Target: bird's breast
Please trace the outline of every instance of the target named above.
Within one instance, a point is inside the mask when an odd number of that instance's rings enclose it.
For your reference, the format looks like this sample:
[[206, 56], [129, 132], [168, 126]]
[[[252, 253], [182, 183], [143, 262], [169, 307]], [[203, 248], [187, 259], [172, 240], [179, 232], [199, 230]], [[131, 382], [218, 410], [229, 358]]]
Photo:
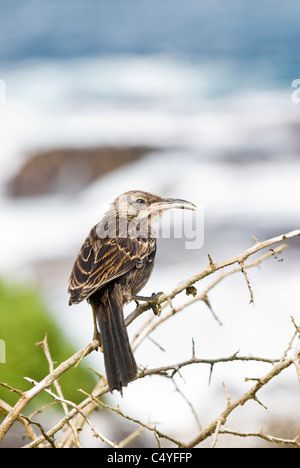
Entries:
[[127, 302], [129, 297], [137, 295], [141, 291], [148, 281], [152, 273], [154, 266], [154, 258], [145, 258], [144, 260], [139, 260], [134, 268], [132, 269], [121, 278], [120, 279], [121, 287], [124, 299], [124, 302]]

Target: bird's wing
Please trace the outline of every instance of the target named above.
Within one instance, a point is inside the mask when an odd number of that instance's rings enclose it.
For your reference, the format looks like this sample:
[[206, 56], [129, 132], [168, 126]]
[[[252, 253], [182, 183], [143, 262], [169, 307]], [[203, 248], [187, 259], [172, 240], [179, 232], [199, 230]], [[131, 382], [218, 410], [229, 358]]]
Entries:
[[155, 249], [155, 242], [149, 239], [133, 238], [108, 238], [100, 239], [96, 234], [94, 227], [82, 246], [73, 267], [69, 281], [70, 304], [78, 303], [87, 298], [97, 290], [109, 282], [126, 273], [136, 266], [142, 260], [150, 255]]

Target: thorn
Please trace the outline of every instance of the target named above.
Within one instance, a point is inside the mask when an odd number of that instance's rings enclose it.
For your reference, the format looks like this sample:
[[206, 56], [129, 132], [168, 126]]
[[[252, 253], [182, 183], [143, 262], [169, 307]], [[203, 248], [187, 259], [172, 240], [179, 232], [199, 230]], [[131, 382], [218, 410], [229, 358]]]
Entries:
[[254, 300], [253, 291], [252, 291], [250, 283], [246, 270], [244, 266], [244, 262], [242, 261], [239, 262], [239, 263], [246, 282], [247, 284], [250, 295], [250, 301], [249, 303], [254, 305]]
[[268, 408], [261, 402], [259, 401], [255, 394], [253, 397], [254, 401], [255, 401], [260, 405], [267, 410]]
[[192, 359], [195, 359], [195, 344], [193, 336], [192, 339]]
[[209, 263], [210, 266], [213, 270], [214, 268], [214, 263], [210, 255], [211, 254], [206, 254], [208, 255]]
[[210, 366], [210, 370], [209, 377], [208, 386], [210, 386], [211, 382], [212, 374], [214, 365], [213, 362]]
[[205, 293], [205, 297], [202, 299], [205, 304], [206, 304], [210, 311], [213, 316], [220, 326], [223, 326], [223, 324], [214, 312], [212, 308], [209, 300], [206, 294]]

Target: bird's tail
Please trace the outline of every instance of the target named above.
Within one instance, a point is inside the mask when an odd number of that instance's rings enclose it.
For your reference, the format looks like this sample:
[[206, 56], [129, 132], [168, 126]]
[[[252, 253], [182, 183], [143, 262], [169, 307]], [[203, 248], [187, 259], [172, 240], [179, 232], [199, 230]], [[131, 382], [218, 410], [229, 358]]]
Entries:
[[89, 300], [92, 306], [98, 327], [100, 331], [107, 380], [110, 391], [117, 390], [122, 392], [122, 387], [126, 385], [133, 380], [137, 373], [137, 367], [130, 345], [123, 315], [123, 304], [122, 295], [120, 287], [116, 282], [111, 284], [90, 296]]

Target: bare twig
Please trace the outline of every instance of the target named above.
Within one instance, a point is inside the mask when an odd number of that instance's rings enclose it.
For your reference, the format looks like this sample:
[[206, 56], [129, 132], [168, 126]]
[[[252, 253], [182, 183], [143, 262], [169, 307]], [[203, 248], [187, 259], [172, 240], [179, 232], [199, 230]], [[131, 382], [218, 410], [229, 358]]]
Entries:
[[[100, 400], [93, 397], [92, 397], [95, 402], [100, 406], [109, 410], [121, 416], [125, 419], [129, 420], [138, 424], [139, 426], [144, 428], [155, 433], [159, 438], [162, 438], [168, 440], [172, 442], [179, 447], [182, 447], [182, 442], [181, 442], [170, 436], [161, 432], [155, 427], [151, 426], [140, 421], [127, 415], [120, 410], [120, 408], [116, 408], [110, 407], [111, 406], [105, 404]], [[81, 390], [84, 394], [88, 395], [85, 391]]]
[[[25, 427], [29, 438], [34, 441], [37, 439], [37, 436], [30, 424], [27, 418], [20, 414], [18, 418], [18, 422], [19, 420]], [[2, 400], [0, 400], [0, 413], [1, 413], [5, 416], [6, 416], [12, 411], [12, 407], [8, 404]]]
[[[199, 434], [187, 444], [159, 431], [154, 425], [144, 423], [127, 415], [119, 409], [105, 405], [99, 398], [108, 391], [105, 378], [101, 378], [91, 393], [78, 405], [65, 399], [58, 381], [59, 377], [71, 367], [76, 365], [88, 354], [99, 347], [97, 341], [92, 342], [55, 368], [51, 356], [46, 337], [41, 344], [49, 364], [49, 374], [39, 382], [32, 382], [33, 386], [30, 390], [23, 392], [6, 384], [4, 386], [20, 394], [20, 398], [13, 408], [0, 401], [0, 410], [6, 416], [0, 427], [0, 442], [16, 420], [20, 420], [25, 425], [29, 436], [32, 440], [26, 447], [37, 447], [48, 442], [51, 446], [62, 447], [70, 447], [75, 443], [80, 448], [78, 432], [86, 422], [91, 428], [94, 435], [109, 445], [115, 447], [115, 443], [106, 438], [94, 425], [89, 417], [96, 407], [100, 406], [116, 413], [123, 418], [135, 422], [140, 427], [118, 445], [124, 446], [141, 433], [144, 429], [152, 431], [160, 446], [159, 439], [166, 439], [179, 447], [194, 447], [200, 443], [208, 437], [213, 435], [212, 447], [216, 446], [219, 434], [225, 433], [224, 425], [229, 415], [238, 407], [250, 400], [260, 403], [256, 393], [272, 379], [293, 363], [300, 382], [300, 355], [299, 350], [289, 357], [295, 337], [299, 334], [299, 328], [292, 319], [295, 329], [293, 337], [280, 360], [249, 356], [238, 356], [238, 352], [231, 356], [215, 359], [204, 359], [196, 358], [194, 348], [191, 359], [171, 365], [153, 369], [143, 369], [136, 378], [143, 378], [153, 374], [167, 376], [173, 378], [183, 367], [195, 364], [208, 364], [212, 370], [214, 365], [234, 361], [254, 361], [272, 364], [272, 369], [262, 378], [252, 379], [255, 383], [245, 394], [232, 401], [224, 383], [227, 400], [226, 408], [209, 426], [204, 429], [199, 428]], [[247, 271], [250, 267], [259, 265], [263, 261], [271, 256], [276, 256], [286, 248], [286, 243], [274, 248], [273, 245], [295, 237], [300, 237], [300, 229], [260, 242], [254, 238], [255, 244], [250, 248], [240, 254], [221, 262], [214, 263], [210, 255], [208, 266], [200, 272], [183, 281], [170, 291], [159, 296], [158, 301], [165, 309], [169, 304], [170, 310], [166, 313], [159, 317], [150, 316], [134, 337], [133, 344], [133, 350], [157, 327], [176, 313], [184, 310], [190, 305], [198, 301], [204, 301], [212, 312], [215, 319], [220, 323], [218, 317], [213, 313], [208, 296], [209, 291], [227, 276], [239, 271], [243, 273], [250, 295], [250, 302], [255, 301]], [[47, 432], [40, 426], [41, 434], [38, 438], [29, 424], [39, 424], [24, 416], [24, 411], [29, 402], [42, 391], [46, 391], [62, 405], [64, 410], [64, 417]], [[199, 293], [193, 285], [200, 280], [235, 264], [234, 267], [223, 272]], [[179, 306], [173, 308], [172, 299], [184, 291], [193, 296]], [[149, 309], [149, 304], [144, 304], [137, 307], [126, 320], [127, 325], [142, 313]], [[294, 446], [298, 446], [298, 439], [277, 439], [272, 436], [258, 435], [269, 442], [284, 443], [290, 443]], [[269, 251], [251, 262], [248, 262], [249, 257], [269, 246]], [[54, 435], [62, 428], [66, 429], [60, 439], [54, 443]], [[53, 382], [57, 393], [50, 392], [49, 388]], [[243, 437], [244, 433], [235, 433]]]
[[[42, 348], [49, 364], [49, 373], [52, 373], [54, 370], [54, 365], [49, 348], [47, 338], [47, 334], [46, 334], [43, 341], [36, 344]], [[63, 409], [65, 414], [69, 413], [68, 412], [68, 408], [67, 405], [64, 400], [64, 396], [58, 379], [56, 379], [53, 383], [62, 404]], [[74, 436], [74, 441], [77, 448], [81, 446], [78, 434], [71, 420], [70, 422], [69, 420], [68, 424], [72, 431]]]
[[[222, 325], [218, 317], [213, 312], [208, 300], [208, 293], [219, 283], [228, 276], [241, 271], [241, 267], [239, 264], [238, 266], [222, 273], [213, 281], [200, 293], [182, 304], [176, 308], [172, 307], [169, 312], [158, 317], [151, 314], [150, 316], [133, 338], [132, 345], [134, 351], [139, 345], [144, 340], [146, 336], [149, 336], [151, 332], [167, 320], [172, 316], [184, 310], [189, 306], [197, 302], [202, 301], [208, 306], [213, 316], [220, 325]], [[244, 269], [246, 269], [259, 266], [262, 262], [271, 257], [274, 253], [282, 253], [287, 248], [287, 244], [283, 244], [262, 255], [248, 264], [244, 265]], [[138, 307], [137, 309], [147, 307], [143, 305]], [[131, 314], [128, 318], [128, 325], [130, 322]], [[163, 305], [167, 305], [167, 302]]]
[[[160, 295], [157, 300], [158, 304], [162, 304], [162, 303], [170, 300], [183, 291], [205, 277], [209, 276], [217, 271], [236, 263], [240, 265], [246, 261], [250, 256], [265, 248], [292, 238], [295, 237], [300, 237], [300, 229], [298, 229], [262, 242], [256, 242], [255, 245], [240, 254], [218, 263], [213, 263], [211, 259], [208, 266], [202, 271], [179, 283], [175, 288], [168, 292]], [[126, 322], [127, 325], [133, 321], [138, 316], [145, 311], [150, 309], [150, 305], [146, 303], [139, 306], [127, 317]]]
[[185, 447], [194, 447], [211, 435], [216, 432], [216, 430], [220, 431], [220, 426], [225, 423], [229, 415], [239, 406], [244, 405], [247, 401], [252, 400], [258, 401], [256, 396], [257, 392], [271, 380], [285, 369], [289, 367], [293, 363], [295, 358], [299, 358], [300, 350], [298, 349], [292, 357], [279, 362], [276, 366], [274, 366], [270, 372], [263, 377], [258, 379], [256, 383], [252, 388], [239, 398], [232, 402], [227, 399], [227, 407], [215, 421], [214, 421], [194, 439], [192, 441], [185, 445]]
[[23, 393], [21, 397], [16, 404], [8, 414], [0, 426], [0, 442], [7, 432], [24, 409], [30, 401], [42, 391], [47, 388], [61, 375], [71, 367], [75, 365], [78, 361], [82, 359], [82, 356], [85, 356], [98, 347], [98, 341], [93, 341], [88, 345], [84, 348], [76, 353], [67, 360], [62, 363], [51, 373], [46, 376], [43, 380], [38, 383], [31, 389]]
[[296, 448], [300, 448], [299, 437], [300, 436], [297, 436], [293, 439], [285, 439], [276, 437], [269, 435], [263, 434], [262, 431], [256, 432], [258, 433], [253, 432], [245, 433], [232, 430], [228, 429], [229, 428], [224, 428], [219, 431], [220, 434], [228, 434], [240, 437], [257, 437], [267, 441], [267, 442], [274, 443], [281, 445], [290, 445]]

